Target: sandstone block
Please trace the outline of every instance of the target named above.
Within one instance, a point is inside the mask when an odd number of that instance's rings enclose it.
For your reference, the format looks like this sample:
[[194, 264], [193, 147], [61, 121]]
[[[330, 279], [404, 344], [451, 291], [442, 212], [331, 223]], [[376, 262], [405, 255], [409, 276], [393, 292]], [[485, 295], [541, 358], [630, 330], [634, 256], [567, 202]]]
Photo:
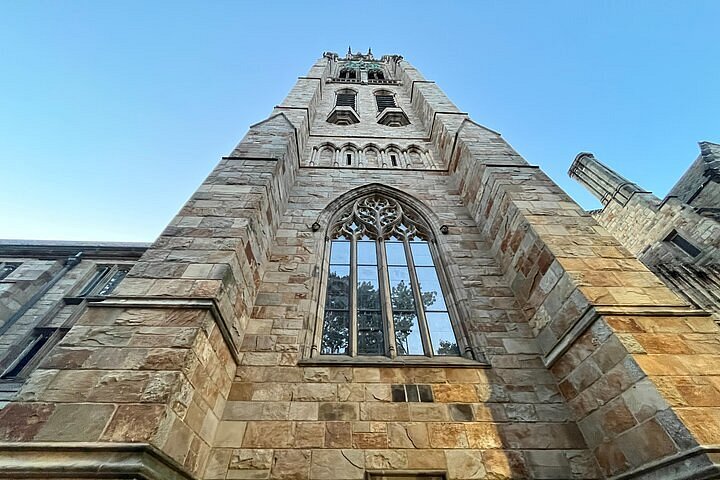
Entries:
[[310, 477], [315, 480], [363, 480], [365, 475], [365, 456], [362, 451], [352, 450], [313, 450]]

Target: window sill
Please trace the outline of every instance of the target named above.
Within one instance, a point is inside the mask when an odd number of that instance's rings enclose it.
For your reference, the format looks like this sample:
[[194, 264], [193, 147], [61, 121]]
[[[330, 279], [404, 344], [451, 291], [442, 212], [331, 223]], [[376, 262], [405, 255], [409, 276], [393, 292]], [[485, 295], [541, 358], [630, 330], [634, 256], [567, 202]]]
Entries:
[[329, 366], [384, 367], [395, 368], [399, 367], [436, 368], [490, 368], [490, 364], [486, 362], [482, 362], [462, 357], [409, 357], [404, 358], [372, 357], [354, 357], [338, 355], [322, 355], [298, 360], [298, 366]]

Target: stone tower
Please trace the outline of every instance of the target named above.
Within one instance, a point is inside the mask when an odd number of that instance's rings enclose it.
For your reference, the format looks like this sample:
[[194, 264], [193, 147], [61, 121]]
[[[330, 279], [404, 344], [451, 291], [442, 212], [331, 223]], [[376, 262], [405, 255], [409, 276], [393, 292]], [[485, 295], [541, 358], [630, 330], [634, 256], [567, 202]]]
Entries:
[[[720, 332], [710, 316], [679, 298], [537, 167], [528, 163], [495, 132], [473, 121], [402, 57], [348, 52], [346, 56], [326, 52], [266, 120], [254, 125], [228, 157], [224, 157], [171, 223], [115, 286], [76, 290], [74, 309], [51, 345], [38, 352], [16, 395], [0, 412], [0, 478], [283, 479], [428, 479], [710, 478], [720, 472], [715, 462], [720, 435]], [[0, 252], [4, 262], [22, 267], [31, 252], [17, 245]], [[52, 257], [45, 266], [63, 272], [63, 259]]]

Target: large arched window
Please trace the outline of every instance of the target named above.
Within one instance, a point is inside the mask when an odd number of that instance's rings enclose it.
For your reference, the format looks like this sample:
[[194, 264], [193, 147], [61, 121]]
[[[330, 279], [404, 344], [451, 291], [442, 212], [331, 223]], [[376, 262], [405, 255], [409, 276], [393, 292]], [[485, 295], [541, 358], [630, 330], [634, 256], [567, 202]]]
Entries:
[[360, 198], [342, 210], [330, 231], [330, 256], [327, 274], [320, 353], [324, 355], [377, 356], [418, 356], [459, 355], [459, 349], [442, 286], [436, 268], [435, 255], [429, 230], [412, 211], [393, 198], [378, 194], [372, 194]]

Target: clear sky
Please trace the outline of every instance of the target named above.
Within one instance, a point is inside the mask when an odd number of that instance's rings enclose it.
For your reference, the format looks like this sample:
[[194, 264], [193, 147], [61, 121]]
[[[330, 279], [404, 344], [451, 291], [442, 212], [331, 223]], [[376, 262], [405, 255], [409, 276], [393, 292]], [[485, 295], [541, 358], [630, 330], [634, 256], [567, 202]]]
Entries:
[[632, 180], [662, 197], [698, 155], [697, 140], [720, 141], [720, 43], [714, 23], [720, 15], [720, 1], [663, 2], [659, 1], [353, 1], [222, 2], [144, 1], [28, 1], [0, 1], [0, 238], [125, 241], [153, 241], [218, 161], [241, 139], [250, 125], [265, 118], [323, 51], [372, 50], [376, 54], [401, 53], [476, 121], [500, 132], [530, 163], [537, 164], [587, 209], [600, 205], [565, 173], [577, 152], [588, 151]]

